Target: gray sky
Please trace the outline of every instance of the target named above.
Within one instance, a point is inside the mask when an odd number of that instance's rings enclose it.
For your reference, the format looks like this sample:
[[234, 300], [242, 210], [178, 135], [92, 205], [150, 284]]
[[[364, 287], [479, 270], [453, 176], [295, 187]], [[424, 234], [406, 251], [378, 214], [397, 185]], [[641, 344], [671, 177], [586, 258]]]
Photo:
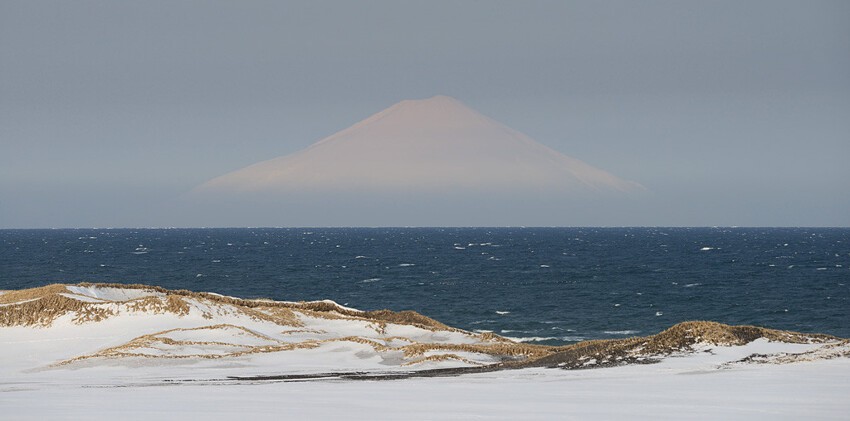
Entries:
[[[850, 226], [850, 2], [842, 1], [586, 1], [347, 2], [163, 1], [0, 1], [0, 227], [343, 225], [662, 225]], [[602, 208], [585, 207], [570, 214], [558, 208], [505, 208], [506, 218], [475, 217], [481, 208], [452, 212], [450, 197], [428, 202], [444, 210], [399, 216], [399, 210], [365, 203], [348, 214], [326, 215], [290, 204], [285, 217], [260, 216], [237, 209], [188, 207], [180, 196], [203, 181], [255, 162], [294, 152], [403, 99], [428, 97], [445, 93], [550, 147], [648, 187], [647, 196]]]

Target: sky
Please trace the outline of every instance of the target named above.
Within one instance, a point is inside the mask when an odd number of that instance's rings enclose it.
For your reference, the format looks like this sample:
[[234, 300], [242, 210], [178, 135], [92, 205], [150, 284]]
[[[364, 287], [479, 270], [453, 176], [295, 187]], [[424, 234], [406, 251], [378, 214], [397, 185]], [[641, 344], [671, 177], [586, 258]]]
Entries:
[[[288, 1], [0, 1], [0, 228], [397, 225], [724, 226], [850, 226], [850, 1], [428, 1]], [[186, 193], [206, 180], [266, 159], [293, 153], [404, 99], [427, 98], [439, 94], [452, 96], [474, 109], [554, 149], [646, 187], [646, 195], [613, 203], [573, 204], [569, 207], [527, 199], [478, 205], [451, 197], [428, 197], [426, 210], [394, 206], [392, 198], [274, 204], [261, 215], [238, 203], [211, 205], [186, 202]]]

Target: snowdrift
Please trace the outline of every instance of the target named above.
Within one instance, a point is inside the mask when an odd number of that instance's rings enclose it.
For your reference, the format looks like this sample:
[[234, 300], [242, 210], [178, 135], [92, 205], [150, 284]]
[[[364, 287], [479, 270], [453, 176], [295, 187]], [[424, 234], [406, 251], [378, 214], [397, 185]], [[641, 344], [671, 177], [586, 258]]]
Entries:
[[[730, 326], [712, 322], [684, 322], [654, 336], [584, 342], [563, 346], [546, 346], [520, 343], [489, 333], [479, 334], [457, 329], [412, 311], [363, 311], [345, 307], [331, 301], [293, 302], [242, 299], [212, 293], [172, 290], [143, 285], [103, 284], [57, 285], [0, 293], [0, 336], [7, 375], [42, 373], [106, 366], [124, 366], [155, 379], [287, 379], [324, 377], [365, 378], [369, 379], [451, 375], [533, 367], [575, 369], [657, 362], [667, 357], [687, 355], [720, 346], [741, 346], [760, 340], [775, 343], [800, 345], [794, 353], [783, 352], [775, 355], [747, 355], [740, 363], [788, 363], [798, 361], [850, 356], [849, 341], [828, 335], [791, 332], [752, 326]], [[28, 357], [15, 361], [15, 355]]]

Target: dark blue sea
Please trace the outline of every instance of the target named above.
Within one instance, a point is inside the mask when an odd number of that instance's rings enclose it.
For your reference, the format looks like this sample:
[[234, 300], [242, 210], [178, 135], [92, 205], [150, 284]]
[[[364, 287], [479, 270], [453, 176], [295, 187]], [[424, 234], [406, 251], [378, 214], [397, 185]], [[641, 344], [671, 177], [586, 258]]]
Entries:
[[98, 282], [143, 283], [167, 288], [206, 291], [247, 298], [265, 297], [280, 300], [306, 300], [329, 299], [360, 309], [415, 310], [446, 323], [469, 330], [492, 331], [509, 337], [554, 344], [590, 339], [654, 334], [682, 320], [710, 320], [733, 324], [748, 324], [850, 337], [850, 228], [442, 228], [245, 229], [108, 229], [0, 230], [0, 289], [18, 289], [54, 283]]

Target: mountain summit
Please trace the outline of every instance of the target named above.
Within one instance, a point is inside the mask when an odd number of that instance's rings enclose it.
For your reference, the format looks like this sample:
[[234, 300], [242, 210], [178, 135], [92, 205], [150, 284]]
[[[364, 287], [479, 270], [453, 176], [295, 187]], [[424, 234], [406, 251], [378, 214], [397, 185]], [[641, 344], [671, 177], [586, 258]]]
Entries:
[[514, 130], [471, 109], [459, 101], [447, 96], [437, 96], [427, 99], [402, 101], [348, 128], [319, 141], [299, 152], [257, 163], [210, 180], [195, 189], [201, 192], [240, 192], [271, 193], [336, 191], [390, 192], [403, 191], [441, 192], [445, 190], [456, 191], [505, 192], [517, 189], [551, 191], [605, 191], [624, 192], [643, 189], [640, 185], [625, 180], [547, 147]]

